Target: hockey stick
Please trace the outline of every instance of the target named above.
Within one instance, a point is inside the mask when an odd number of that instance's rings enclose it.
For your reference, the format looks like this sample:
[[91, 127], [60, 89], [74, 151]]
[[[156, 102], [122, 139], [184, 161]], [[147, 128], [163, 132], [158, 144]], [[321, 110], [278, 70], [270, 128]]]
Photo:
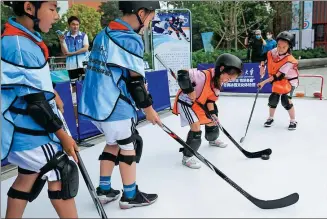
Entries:
[[253, 106], [251, 112], [248, 122], [247, 127], [245, 133], [245, 135], [240, 139], [240, 143], [244, 143], [242, 142], [244, 141], [247, 134], [248, 129], [252, 118], [253, 113], [256, 103], [258, 95], [259, 94], [260, 88], [258, 88], [255, 98]]
[[98, 198], [92, 182], [90, 178], [82, 160], [78, 151], [76, 154], [78, 158], [78, 165], [80, 169], [82, 175], [84, 179], [86, 185], [88, 189], [94, 203], [99, 214], [102, 219], [106, 219], [108, 218], [99, 199]]
[[[241, 143], [244, 141], [247, 134], [248, 129], [252, 118], [253, 112], [255, 107], [259, 92], [261, 88], [258, 88], [257, 91], [255, 98], [255, 99], [251, 112], [248, 122], [245, 134], [240, 140], [240, 144]], [[260, 82], [262, 82], [264, 75], [264, 73], [260, 78]], [[261, 75], [261, 71], [260, 69], [260, 73]]]
[[[86, 185], [88, 189], [92, 199], [99, 214], [102, 219], [106, 219], [108, 218], [99, 199], [98, 198], [92, 182], [89, 176], [81, 157], [79, 153], [79, 152], [76, 151], [76, 153], [78, 160], [78, 165], [81, 173], [84, 179]], [[61, 112], [58, 109], [58, 112], [59, 116], [63, 123], [63, 127], [67, 134], [71, 136], [71, 134], [68, 127], [66, 122]]]
[[232, 186], [239, 192], [255, 205], [260, 208], [263, 209], [274, 209], [286, 207], [295, 204], [299, 199], [299, 195], [298, 193], [294, 193], [285, 197], [279, 199], [273, 200], [261, 200], [254, 197], [248, 193], [239, 186], [229, 178], [222, 172], [210, 162], [207, 160], [200, 154], [196, 151], [195, 151], [185, 142], [171, 130], [166, 126], [163, 123], [161, 128], [165, 131], [165, 132], [179, 143], [185, 148], [186, 148], [195, 156], [208, 167], [228, 183]]
[[[239, 145], [237, 141], [224, 129], [222, 125], [213, 118], [208, 111], [208, 109], [200, 103], [198, 102], [196, 102], [204, 111], [206, 113], [207, 117], [212, 119], [215, 123], [223, 132], [234, 144], [247, 158], [261, 158], [263, 154], [264, 155], [269, 155], [273, 152], [272, 151], [270, 148], [260, 151], [255, 152], [251, 152], [247, 151]], [[170, 67], [169, 69], [160, 58], [158, 54], [155, 55], [155, 56], [164, 67], [168, 70], [169, 70], [171, 75], [176, 79], [177, 79], [176, 75], [175, 74]]]

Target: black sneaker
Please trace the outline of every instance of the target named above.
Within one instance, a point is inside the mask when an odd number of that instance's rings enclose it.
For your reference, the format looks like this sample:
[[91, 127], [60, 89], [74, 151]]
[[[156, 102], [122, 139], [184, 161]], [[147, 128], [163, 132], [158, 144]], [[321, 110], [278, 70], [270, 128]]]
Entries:
[[120, 200], [120, 208], [123, 209], [128, 209], [134, 207], [138, 207], [147, 206], [152, 204], [157, 200], [158, 196], [157, 194], [148, 194], [141, 192], [138, 190], [138, 186], [136, 186], [136, 193], [133, 199], [129, 199], [125, 197], [124, 192]]
[[288, 128], [288, 130], [296, 130], [297, 124], [297, 123], [295, 120], [294, 122], [290, 122], [290, 124]]
[[274, 119], [267, 119], [267, 120], [264, 124], [265, 127], [271, 127], [271, 126], [274, 121]]
[[96, 192], [99, 199], [102, 204], [106, 204], [117, 199], [118, 199], [119, 195], [120, 195], [120, 191], [119, 190], [115, 190], [111, 188], [111, 189], [107, 191], [103, 190], [99, 187], [97, 187]]

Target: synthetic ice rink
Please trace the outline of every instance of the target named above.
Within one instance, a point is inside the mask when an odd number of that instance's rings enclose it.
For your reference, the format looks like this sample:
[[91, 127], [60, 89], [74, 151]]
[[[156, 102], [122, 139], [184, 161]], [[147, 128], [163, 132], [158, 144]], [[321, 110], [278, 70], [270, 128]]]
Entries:
[[[287, 113], [280, 104], [276, 112], [274, 125], [270, 128], [262, 127], [268, 115], [267, 97], [258, 97], [251, 124], [246, 138], [242, 145], [245, 149], [252, 152], [268, 148], [273, 149], [269, 160], [247, 159], [221, 131], [220, 138], [228, 143], [228, 147], [223, 149], [210, 147], [204, 137], [204, 126], [202, 136], [202, 145], [198, 152], [202, 155], [235, 182], [254, 197], [265, 200], [281, 198], [295, 192], [299, 193], [300, 199], [296, 204], [285, 208], [270, 210], [263, 210], [254, 205], [230, 185], [203, 164], [201, 169], [193, 170], [181, 165], [182, 154], [178, 152], [181, 145], [164, 132], [160, 127], [149, 124], [137, 128], [144, 140], [143, 155], [137, 169], [137, 183], [141, 191], [158, 193], [159, 197], [157, 202], [150, 206], [125, 210], [120, 210], [118, 200], [103, 206], [109, 218], [180, 217], [186, 218], [213, 217], [256, 217], [261, 218], [270, 217], [274, 218], [309, 217], [327, 217], [327, 176], [326, 172], [327, 162], [327, 100], [321, 101], [317, 99], [294, 99], [295, 108], [298, 127], [295, 131], [288, 131], [289, 118]], [[237, 142], [243, 137], [251, 110], [254, 97], [239, 97], [221, 96], [218, 101], [220, 122]], [[47, 196], [47, 185], [37, 199], [28, 205], [24, 214], [24, 218], [54, 218], [58, 217]], [[75, 200], [80, 218], [99, 218], [98, 214], [83, 179], [80, 173], [80, 185], [79, 192]], [[81, 155], [95, 187], [99, 185], [99, 165], [98, 156], [103, 151], [104, 142], [81, 151]], [[180, 119], [170, 112], [162, 115], [162, 122], [182, 138], [186, 138], [189, 127], [180, 128]], [[6, 193], [14, 181], [14, 177], [1, 182], [1, 217], [5, 216], [7, 197]], [[116, 167], [112, 177], [112, 187], [116, 189], [123, 189], [118, 167]]]

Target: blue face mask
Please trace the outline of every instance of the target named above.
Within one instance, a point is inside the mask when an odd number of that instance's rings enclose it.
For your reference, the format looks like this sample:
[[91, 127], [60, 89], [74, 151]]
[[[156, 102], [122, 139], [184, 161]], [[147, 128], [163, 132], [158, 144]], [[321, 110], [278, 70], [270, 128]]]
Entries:
[[260, 39], [262, 37], [260, 35], [256, 35], [256, 39]]

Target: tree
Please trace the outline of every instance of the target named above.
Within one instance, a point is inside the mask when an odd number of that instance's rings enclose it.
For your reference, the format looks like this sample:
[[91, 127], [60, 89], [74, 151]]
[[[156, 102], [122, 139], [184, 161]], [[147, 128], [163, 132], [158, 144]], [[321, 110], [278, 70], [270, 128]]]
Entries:
[[77, 16], [80, 20], [81, 24], [80, 25], [80, 30], [88, 35], [89, 41], [91, 42], [97, 33], [102, 29], [101, 26], [100, 22], [101, 18], [101, 14], [94, 9], [85, 5], [79, 4], [74, 4], [62, 17], [61, 22], [66, 22], [67, 25], [67, 21], [70, 16]]
[[213, 42], [216, 48], [223, 47], [232, 48], [232, 42], [234, 42], [236, 49], [238, 44], [243, 44], [243, 40], [246, 32], [250, 32], [254, 28], [265, 29], [268, 25], [271, 14], [266, 2], [245, 2], [239, 1], [235, 2], [231, 1], [200, 1], [196, 2], [182, 1], [184, 2], [178, 1], [174, 2], [168, 2], [168, 7], [171, 6], [175, 8], [186, 8], [192, 11], [192, 24], [193, 28], [192, 32], [193, 44], [192, 46], [194, 50], [202, 49], [201, 32], [214, 31], [214, 37]]
[[273, 30], [276, 36], [279, 32], [291, 29], [292, 19], [292, 1], [282, 1], [274, 2], [276, 1], [271, 1], [269, 2], [272, 9], [273, 15], [274, 15], [272, 21], [273, 19]]
[[5, 5], [2, 3], [0, 4], [1, 10], [1, 32], [3, 31], [4, 25], [8, 20], [10, 17], [14, 16], [13, 10], [11, 9], [12, 8]]
[[114, 20], [114, 19], [119, 17], [123, 15], [119, 9], [118, 1], [108, 1], [106, 2], [102, 2], [100, 6], [99, 7], [98, 12], [101, 13], [101, 26], [103, 27], [107, 26], [109, 22]]

